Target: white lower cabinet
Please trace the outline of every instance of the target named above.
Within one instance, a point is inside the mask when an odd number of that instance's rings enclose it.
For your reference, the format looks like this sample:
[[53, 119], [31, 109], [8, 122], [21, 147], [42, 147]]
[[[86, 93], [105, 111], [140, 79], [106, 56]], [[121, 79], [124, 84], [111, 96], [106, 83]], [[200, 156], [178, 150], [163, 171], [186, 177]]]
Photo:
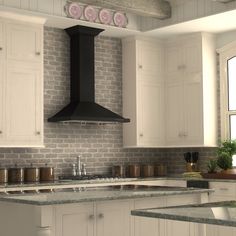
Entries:
[[209, 184], [209, 188], [214, 189], [214, 192], [210, 194], [209, 199], [210, 202], [225, 201], [231, 200], [235, 200], [236, 196], [236, 187], [235, 183], [219, 182], [210, 182]]
[[55, 214], [56, 217], [55, 222], [55, 235], [58, 236], [93, 236], [94, 234], [95, 225], [94, 224], [95, 220], [94, 211], [94, 205], [93, 203], [89, 203], [87, 204], [79, 204], [61, 205], [56, 207]]
[[127, 200], [125, 201], [112, 201], [93, 203], [83, 204], [85, 203], [57, 206], [55, 212], [56, 217], [55, 224], [55, 236], [95, 236], [131, 236], [131, 219], [130, 215], [131, 209], [131, 202]]
[[127, 201], [122, 201], [98, 202], [96, 205], [96, 235], [99, 236], [130, 236], [131, 234], [131, 222], [130, 213], [132, 208], [131, 207], [131, 202], [126, 200]]
[[235, 236], [236, 234], [236, 229], [233, 227], [220, 226], [212, 225], [206, 225], [206, 236]]
[[[153, 218], [141, 217], [136, 217], [135, 215], [134, 220], [134, 235], [137, 236], [141, 236], [149, 234], [147, 235], [150, 236], [161, 236], [160, 231], [160, 225], [161, 221], [157, 219]], [[141, 199], [135, 200], [134, 207], [136, 209], [142, 209], [149, 208], [162, 207], [166, 205], [165, 200], [165, 199], [161, 197], [159, 198], [153, 198], [146, 200], [148, 199]]]

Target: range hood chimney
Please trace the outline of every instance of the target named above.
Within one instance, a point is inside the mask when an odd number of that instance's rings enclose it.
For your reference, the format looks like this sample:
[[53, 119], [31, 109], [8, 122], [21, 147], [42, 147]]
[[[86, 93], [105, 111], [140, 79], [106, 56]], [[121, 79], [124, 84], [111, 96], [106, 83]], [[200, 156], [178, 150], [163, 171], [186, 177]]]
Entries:
[[130, 122], [130, 120], [123, 117], [111, 111], [96, 103], [95, 102], [95, 92], [94, 75], [95, 71], [94, 66], [94, 38], [104, 29], [99, 29], [82, 26], [72, 26], [74, 27], [67, 28], [66, 31], [70, 37], [71, 68], [70, 103], [52, 117], [47, 120], [50, 122], [77, 122], [100, 123], [107, 123], [120, 122], [118, 123]]

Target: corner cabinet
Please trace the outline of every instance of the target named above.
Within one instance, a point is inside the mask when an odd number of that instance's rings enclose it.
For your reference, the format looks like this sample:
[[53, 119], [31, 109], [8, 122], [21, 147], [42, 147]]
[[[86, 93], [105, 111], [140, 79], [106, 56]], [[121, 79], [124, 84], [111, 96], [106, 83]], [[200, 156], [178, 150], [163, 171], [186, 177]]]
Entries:
[[6, 17], [6, 13], [3, 18], [0, 13], [0, 74], [1, 72], [0, 82], [0, 147], [39, 147], [43, 146], [43, 25], [45, 20], [40, 18], [19, 16], [19, 20], [14, 20], [18, 17], [12, 14]]
[[164, 119], [164, 92], [163, 69], [164, 63], [163, 59], [164, 53], [161, 43], [155, 40], [151, 40], [135, 37], [131, 37], [122, 40], [123, 64], [123, 115], [130, 118], [131, 122], [123, 125], [123, 141], [124, 147], [149, 147], [164, 146], [164, 129], [163, 125]]
[[193, 35], [172, 39], [166, 42], [165, 51], [166, 59], [165, 63], [166, 67], [165, 78], [165, 95], [166, 133], [166, 146], [217, 146], [217, 107], [216, 100], [217, 84], [216, 77], [216, 56], [214, 39], [212, 35], [205, 33], [198, 33]]

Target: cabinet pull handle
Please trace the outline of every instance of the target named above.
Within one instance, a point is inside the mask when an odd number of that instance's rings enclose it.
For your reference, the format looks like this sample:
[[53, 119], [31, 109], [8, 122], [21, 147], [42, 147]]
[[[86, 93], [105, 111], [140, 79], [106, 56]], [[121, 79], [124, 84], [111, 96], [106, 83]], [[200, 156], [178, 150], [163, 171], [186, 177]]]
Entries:
[[37, 57], [38, 56], [42, 54], [40, 52], [36, 52]]
[[0, 47], [0, 51], [4, 50], [2, 49], [4, 48]]
[[138, 66], [140, 70], [141, 69], [144, 67], [141, 65]]
[[0, 134], [2, 134], [3, 133], [0, 129]]
[[94, 215], [89, 215], [89, 220], [94, 220], [95, 216], [94, 218]]
[[40, 135], [41, 133], [42, 132], [38, 131], [37, 130], [36, 135]]
[[143, 133], [139, 133], [141, 134], [138, 136], [143, 137], [144, 136]]
[[104, 218], [104, 214], [102, 213], [101, 213], [97, 216], [101, 219]]

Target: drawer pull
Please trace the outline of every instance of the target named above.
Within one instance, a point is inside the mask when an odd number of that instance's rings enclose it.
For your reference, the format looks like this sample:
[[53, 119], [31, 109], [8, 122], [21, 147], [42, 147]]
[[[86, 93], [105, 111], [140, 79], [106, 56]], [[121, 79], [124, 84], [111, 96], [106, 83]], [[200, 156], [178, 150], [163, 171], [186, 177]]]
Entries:
[[2, 134], [3, 133], [0, 129], [0, 134]]
[[37, 130], [36, 135], [40, 135], [41, 133], [42, 132], [38, 131]]
[[220, 188], [221, 191], [228, 191], [230, 189], [226, 188]]
[[104, 217], [104, 214], [102, 213], [101, 213], [97, 216], [101, 219], [105, 218]]
[[4, 48], [0, 47], [0, 51], [4, 50], [2, 49]]
[[94, 218], [94, 215], [89, 215], [89, 220], [94, 220], [95, 216]]
[[36, 55], [39, 56], [42, 54], [40, 52], [36, 52]]

